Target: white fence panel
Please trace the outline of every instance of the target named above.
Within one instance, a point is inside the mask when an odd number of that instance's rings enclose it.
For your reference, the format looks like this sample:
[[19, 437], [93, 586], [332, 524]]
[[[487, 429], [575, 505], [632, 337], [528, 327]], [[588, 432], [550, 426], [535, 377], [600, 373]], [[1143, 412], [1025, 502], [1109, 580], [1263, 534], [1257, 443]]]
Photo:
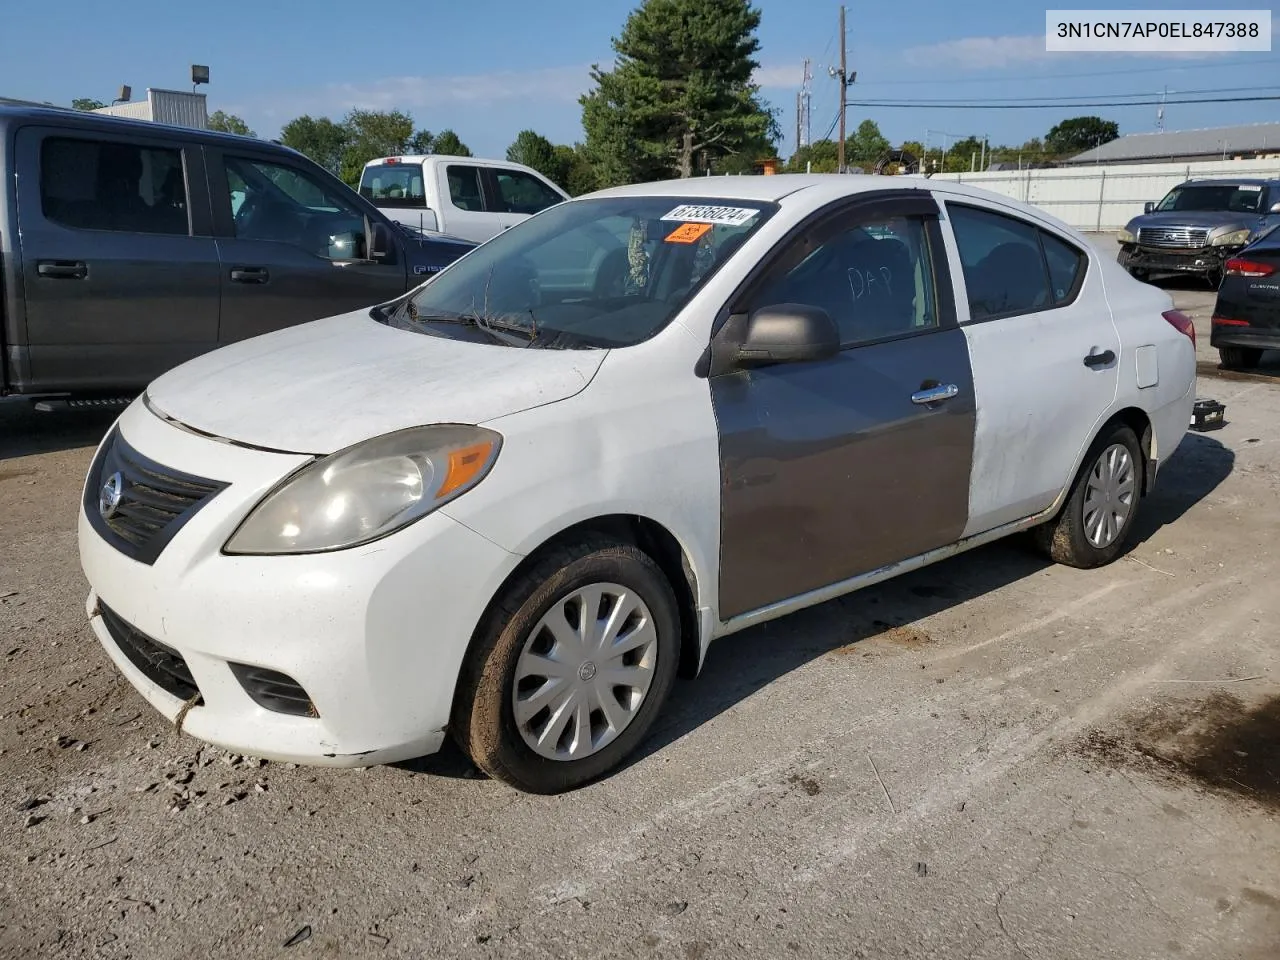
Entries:
[[1145, 202], [1159, 200], [1173, 187], [1187, 179], [1213, 177], [1280, 177], [1280, 156], [1271, 159], [1211, 161], [1188, 163], [1120, 164], [1014, 171], [935, 174], [932, 179], [964, 183], [1036, 205], [1078, 229], [1090, 231], [1112, 231], [1121, 228], [1132, 218], [1142, 213]]

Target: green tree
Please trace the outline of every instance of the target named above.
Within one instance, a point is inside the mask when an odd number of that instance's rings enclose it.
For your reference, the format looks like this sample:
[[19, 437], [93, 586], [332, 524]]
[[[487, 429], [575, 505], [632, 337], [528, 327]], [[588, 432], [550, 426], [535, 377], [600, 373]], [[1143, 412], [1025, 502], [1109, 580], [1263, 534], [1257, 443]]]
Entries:
[[578, 144], [574, 146], [556, 145], [554, 149], [557, 163], [561, 171], [561, 178], [554, 181], [572, 196], [579, 196], [599, 189], [600, 182], [595, 168], [582, 145]]
[[288, 122], [282, 129], [280, 140], [285, 145], [302, 153], [335, 175], [341, 175], [343, 155], [348, 143], [348, 130], [343, 126], [325, 117], [313, 118], [307, 114]]
[[1107, 121], [1095, 116], [1083, 116], [1065, 120], [1052, 127], [1046, 135], [1044, 144], [1047, 151], [1054, 154], [1068, 156], [1083, 152], [1115, 139], [1119, 137], [1119, 127], [1115, 121]]
[[846, 139], [846, 162], [859, 164], [869, 169], [886, 152], [890, 149], [890, 142], [882, 134], [878, 126], [873, 120], [868, 119], [861, 122], [852, 136]]
[[592, 67], [593, 90], [581, 98], [587, 152], [603, 185], [693, 175], [696, 168], [717, 167], [717, 160], [770, 144], [779, 137], [775, 117], [760, 99], [758, 86], [752, 83], [759, 43], [756, 35], [762, 15], [748, 0], [645, 0], [627, 18], [620, 36], [611, 40], [616, 56], [612, 71]]
[[838, 146], [834, 140], [823, 139], [799, 148], [787, 163], [786, 173], [834, 173], [838, 171]]
[[346, 143], [342, 153], [340, 177], [349, 184], [357, 185], [366, 162], [380, 157], [411, 153], [410, 143], [414, 137], [413, 119], [403, 111], [384, 111], [353, 109], [347, 114], [342, 124], [346, 132]]
[[407, 146], [409, 154], [424, 155], [434, 152], [434, 147], [436, 139], [428, 130], [417, 130], [409, 140]]
[[468, 157], [473, 156], [470, 150], [452, 129], [445, 129], [435, 139], [433, 152], [442, 155]]
[[520, 132], [506, 151], [507, 160], [533, 168], [560, 185], [566, 178], [566, 170], [561, 157], [551, 142], [531, 129], [527, 129]]
[[210, 130], [224, 132], [252, 137], [257, 136], [239, 116], [228, 114], [221, 110], [217, 110], [207, 118], [207, 128]]
[[76, 98], [71, 101], [71, 105], [73, 109], [81, 111], [94, 111], [108, 105], [96, 99], [88, 98]]
[[984, 150], [983, 142], [979, 137], [971, 136], [955, 141], [947, 148], [945, 172], [968, 172], [978, 168]]

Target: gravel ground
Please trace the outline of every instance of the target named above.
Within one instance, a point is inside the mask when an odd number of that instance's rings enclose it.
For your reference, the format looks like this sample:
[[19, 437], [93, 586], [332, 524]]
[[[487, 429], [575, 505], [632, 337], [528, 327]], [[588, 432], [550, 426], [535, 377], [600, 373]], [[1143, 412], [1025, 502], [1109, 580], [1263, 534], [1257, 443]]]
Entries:
[[712, 649], [702, 678], [678, 685], [664, 720], [634, 763], [606, 781], [560, 798], [528, 797], [482, 778], [455, 752], [409, 764], [350, 772], [300, 768], [228, 755], [177, 734], [117, 675], [85, 626], [73, 526], [82, 472], [110, 418], [0, 407], [0, 505], [5, 541], [0, 576], [0, 957], [313, 957], [904, 957], [982, 960], [1164, 959], [1275, 960], [1280, 950], [1280, 660], [1273, 626], [1280, 611], [1280, 384], [1202, 380], [1200, 392], [1227, 402], [1229, 425], [1211, 435], [1189, 434], [1144, 510], [1131, 558], [1092, 573], [1049, 566], [1014, 542], [998, 544], [724, 641]]

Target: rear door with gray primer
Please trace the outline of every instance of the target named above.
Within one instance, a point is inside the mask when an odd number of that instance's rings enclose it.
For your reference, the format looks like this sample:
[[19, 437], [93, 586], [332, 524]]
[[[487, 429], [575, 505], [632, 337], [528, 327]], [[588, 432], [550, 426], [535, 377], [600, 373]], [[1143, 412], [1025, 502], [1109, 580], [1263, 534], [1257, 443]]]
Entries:
[[[802, 303], [824, 308], [840, 327], [843, 349], [834, 359], [733, 370], [711, 378], [711, 392], [720, 435], [722, 525], [719, 616], [725, 620], [944, 546], [959, 539], [966, 525], [975, 423], [974, 391], [966, 339], [957, 325], [954, 297], [934, 201], [927, 195], [873, 196], [817, 218], [797, 234], [730, 305], [732, 313], [744, 313], [777, 303]], [[727, 323], [716, 336], [739, 326]]]

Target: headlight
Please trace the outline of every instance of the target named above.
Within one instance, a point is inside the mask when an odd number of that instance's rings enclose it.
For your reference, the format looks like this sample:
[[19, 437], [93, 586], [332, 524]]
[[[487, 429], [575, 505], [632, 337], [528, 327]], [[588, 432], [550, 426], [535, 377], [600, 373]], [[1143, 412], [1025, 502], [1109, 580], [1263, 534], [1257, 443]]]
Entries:
[[503, 440], [497, 432], [474, 426], [442, 425], [407, 429], [362, 442], [311, 463], [284, 480], [261, 500], [223, 547], [228, 554], [300, 554], [343, 549], [370, 542], [414, 522], [475, 486], [491, 470]]
[[1132, 243], [1136, 242], [1136, 238], [1135, 234], [1127, 229], [1121, 229], [1118, 234], [1118, 242], [1122, 243]]
[[1251, 231], [1250, 229], [1247, 228], [1216, 236], [1211, 241], [1211, 246], [1232, 246], [1243, 245], [1248, 241]]

